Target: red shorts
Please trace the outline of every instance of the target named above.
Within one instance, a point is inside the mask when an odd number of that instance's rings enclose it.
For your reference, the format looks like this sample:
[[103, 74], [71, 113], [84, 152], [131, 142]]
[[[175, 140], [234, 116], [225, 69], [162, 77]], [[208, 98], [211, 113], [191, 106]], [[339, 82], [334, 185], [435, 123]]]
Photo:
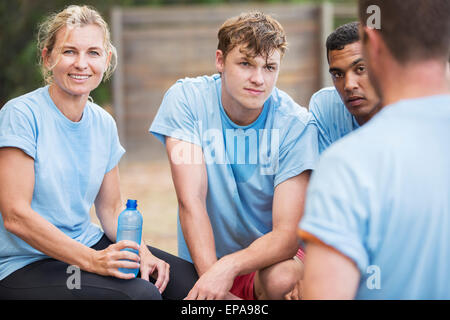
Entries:
[[[230, 291], [233, 294], [244, 300], [256, 300], [254, 292], [254, 280], [256, 272], [251, 272], [253, 273], [237, 276], [235, 279], [232, 287]], [[304, 253], [300, 247], [296, 254], [296, 258], [297, 256], [303, 263]]]
[[296, 257], [299, 258], [302, 263], [304, 262], [304, 253], [302, 249], [300, 248], [299, 248], [296, 254]]
[[244, 300], [257, 300], [255, 299], [254, 290], [254, 279], [256, 272], [252, 272], [252, 273], [244, 275], [237, 276], [234, 281], [233, 285], [230, 291], [233, 294]]

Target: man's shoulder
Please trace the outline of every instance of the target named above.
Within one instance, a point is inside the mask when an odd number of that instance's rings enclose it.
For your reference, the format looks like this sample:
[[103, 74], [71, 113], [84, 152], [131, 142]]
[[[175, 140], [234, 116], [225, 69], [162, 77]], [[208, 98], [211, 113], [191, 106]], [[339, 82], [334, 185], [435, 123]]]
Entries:
[[279, 125], [285, 127], [291, 125], [299, 125], [303, 127], [307, 125], [312, 120], [312, 116], [310, 112], [306, 108], [295, 102], [291, 96], [285, 92], [275, 87], [270, 97], [272, 105], [274, 109], [274, 125]]
[[368, 163], [372, 163], [382, 155], [386, 155], [389, 149], [395, 148], [396, 143], [393, 138], [397, 130], [396, 121], [391, 120], [386, 110], [382, 110], [373, 117], [370, 121], [360, 128], [349, 133], [335, 142], [328, 148], [324, 152], [320, 158], [332, 162], [339, 160], [346, 162], [351, 166], [355, 166], [358, 161]]
[[323, 144], [322, 148], [327, 148], [329, 144], [338, 140], [354, 130], [359, 126], [354, 118], [344, 104], [337, 90], [333, 87], [326, 87], [316, 92], [310, 99], [309, 110], [312, 114], [323, 138]]
[[209, 76], [205, 75], [193, 78], [188, 77], [177, 80], [165, 93], [162, 105], [169, 106], [177, 105], [181, 106], [190, 112], [198, 112], [202, 110], [205, 110], [210, 106], [218, 101], [217, 96], [218, 96], [217, 85], [220, 84], [220, 75], [215, 75]]
[[217, 74], [215, 74], [210, 76], [206, 75], [195, 77], [187, 77], [179, 79], [173, 84], [169, 90], [173, 92], [177, 92], [181, 94], [187, 94], [192, 93], [189, 91], [198, 91], [204, 93], [210, 91], [215, 90], [216, 86], [216, 81], [221, 77]]
[[309, 110], [316, 116], [324, 115], [335, 112], [346, 112], [346, 108], [335, 87], [327, 87], [321, 89], [312, 95], [309, 105]]
[[322, 88], [316, 92], [312, 95], [312, 98], [317, 99], [324, 98], [333, 99], [339, 98], [339, 94], [334, 86], [328, 86], [330, 87], [326, 87]]

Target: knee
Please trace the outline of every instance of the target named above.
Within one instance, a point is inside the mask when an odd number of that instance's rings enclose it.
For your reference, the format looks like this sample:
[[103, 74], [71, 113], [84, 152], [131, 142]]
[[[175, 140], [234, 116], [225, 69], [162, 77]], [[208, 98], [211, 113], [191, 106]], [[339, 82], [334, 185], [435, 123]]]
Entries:
[[295, 265], [299, 263], [292, 260], [282, 262], [259, 271], [259, 278], [261, 289], [261, 294], [267, 299], [283, 299], [285, 294], [289, 293], [293, 289], [295, 285], [301, 278], [301, 270]]
[[133, 285], [129, 287], [127, 291], [127, 295], [133, 300], [162, 300], [162, 296], [156, 286], [150, 282], [139, 278], [131, 280], [133, 281]]

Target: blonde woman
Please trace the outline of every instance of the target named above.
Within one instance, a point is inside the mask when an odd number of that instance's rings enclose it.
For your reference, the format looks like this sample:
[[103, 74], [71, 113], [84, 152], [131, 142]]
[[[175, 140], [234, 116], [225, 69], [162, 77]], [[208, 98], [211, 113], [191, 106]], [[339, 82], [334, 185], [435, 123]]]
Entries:
[[[115, 50], [110, 41], [108, 26], [95, 9], [89, 7], [71, 6], [49, 17], [41, 26], [39, 33], [39, 48], [41, 55], [41, 64], [46, 86], [9, 101], [0, 112], [0, 299], [162, 299], [180, 299], [186, 296], [197, 277], [193, 264], [142, 243], [140, 247], [132, 241], [122, 241], [115, 243], [118, 215], [123, 208], [119, 185], [118, 163], [125, 151], [120, 144], [115, 123], [112, 117], [89, 98], [89, 93], [113, 72], [116, 61]], [[91, 223], [89, 213], [94, 204], [102, 229]], [[140, 276], [118, 272], [118, 268], [133, 268], [140, 267]], [[139, 249], [139, 255], [121, 249], [127, 248]], [[73, 278], [78, 270], [79, 280]]]

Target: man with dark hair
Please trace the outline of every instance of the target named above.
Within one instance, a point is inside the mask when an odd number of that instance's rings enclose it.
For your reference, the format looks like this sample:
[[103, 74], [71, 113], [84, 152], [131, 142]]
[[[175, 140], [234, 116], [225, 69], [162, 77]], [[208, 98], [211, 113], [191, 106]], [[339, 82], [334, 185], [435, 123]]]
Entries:
[[339, 27], [328, 36], [326, 43], [328, 63], [334, 86], [321, 89], [310, 98], [309, 109], [318, 123], [319, 135], [319, 149], [321, 153], [334, 142], [363, 125], [379, 110], [379, 100], [370, 83], [366, 70], [365, 62], [362, 57], [362, 50], [359, 35], [358, 22], [350, 22]]
[[[447, 78], [450, 43], [450, 2], [446, 0], [382, 0], [360, 0], [359, 4], [363, 50], [370, 77], [384, 107], [366, 125], [331, 146], [323, 155], [309, 185], [305, 213], [300, 225], [300, 235], [307, 244], [304, 283], [304, 297], [311, 299], [450, 299], [450, 249], [450, 150], [449, 146], [450, 128], [450, 92]], [[374, 16], [378, 12], [380, 29], [371, 28]]]
[[335, 50], [342, 50], [346, 45], [360, 41], [359, 34], [359, 22], [353, 21], [340, 26], [328, 36], [326, 41], [327, 57], [329, 63], [329, 55], [330, 51]]

